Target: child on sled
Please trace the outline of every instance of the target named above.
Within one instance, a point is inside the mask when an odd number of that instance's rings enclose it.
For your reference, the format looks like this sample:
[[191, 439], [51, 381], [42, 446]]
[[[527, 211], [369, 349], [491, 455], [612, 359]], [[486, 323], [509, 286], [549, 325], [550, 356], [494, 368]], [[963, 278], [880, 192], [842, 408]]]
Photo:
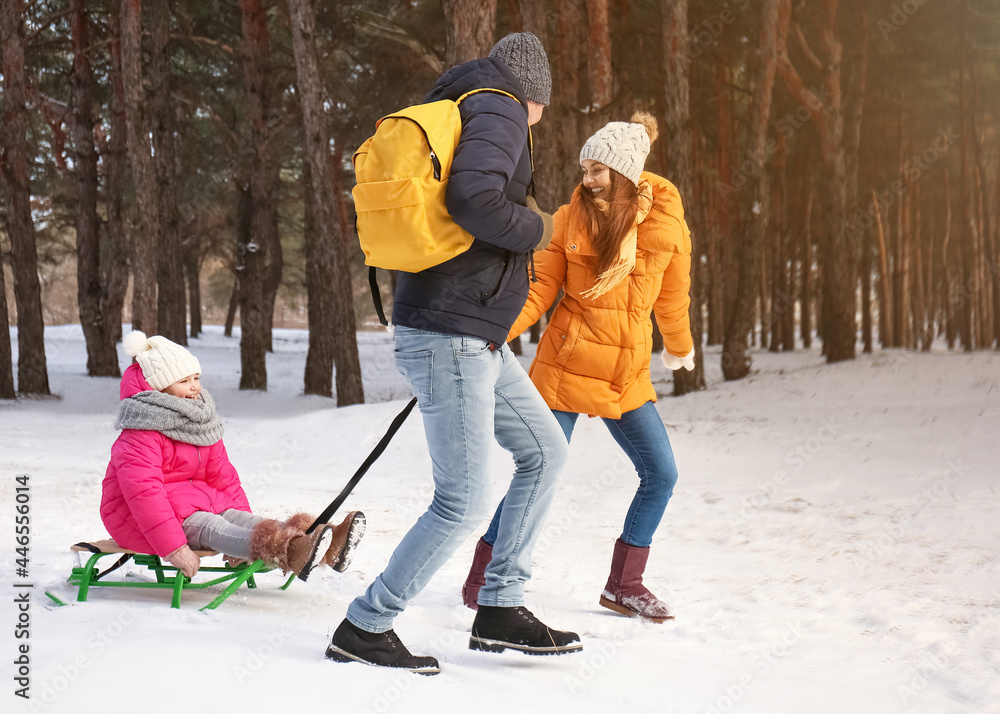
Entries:
[[222, 441], [223, 428], [212, 397], [200, 384], [201, 364], [187, 349], [161, 336], [146, 337], [143, 332], [133, 331], [122, 340], [125, 352], [136, 359], [124, 372], [120, 388], [121, 405], [115, 428], [122, 432], [111, 448], [111, 458], [104, 480], [100, 512], [105, 527], [121, 547], [162, 557], [190, 578], [198, 572], [200, 560], [192, 549], [217, 550], [234, 560], [263, 560], [306, 580], [316, 565], [327, 565], [340, 572], [346, 569], [365, 528], [365, 516], [359, 511], [350, 512], [340, 525], [319, 524], [310, 535], [304, 532], [315, 519], [301, 512], [282, 522], [252, 513], [237, 472], [228, 457]]

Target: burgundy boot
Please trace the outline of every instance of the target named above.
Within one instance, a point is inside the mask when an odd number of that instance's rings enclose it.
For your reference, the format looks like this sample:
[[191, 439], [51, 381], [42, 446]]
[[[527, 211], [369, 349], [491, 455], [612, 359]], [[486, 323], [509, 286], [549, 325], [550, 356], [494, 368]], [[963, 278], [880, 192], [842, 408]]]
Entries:
[[462, 588], [462, 592], [464, 604], [471, 609], [478, 610], [478, 593], [485, 584], [485, 570], [492, 558], [493, 546], [481, 538], [477, 543], [473, 561], [467, 578]]
[[615, 543], [611, 571], [604, 591], [599, 600], [601, 606], [630, 617], [642, 617], [657, 623], [673, 618], [666, 605], [653, 595], [641, 582], [649, 554], [649, 547], [642, 548], [629, 545], [618, 538]]

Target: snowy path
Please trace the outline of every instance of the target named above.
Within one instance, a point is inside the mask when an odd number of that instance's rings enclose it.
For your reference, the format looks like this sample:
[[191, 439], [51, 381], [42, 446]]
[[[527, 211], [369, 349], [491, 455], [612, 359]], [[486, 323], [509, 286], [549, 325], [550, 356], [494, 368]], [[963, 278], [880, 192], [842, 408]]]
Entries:
[[[817, 352], [754, 355], [756, 374], [739, 383], [723, 383], [715, 368], [706, 392], [658, 401], [682, 476], [653, 547], [645, 582], [677, 612], [676, 624], [666, 627], [624, 619], [597, 606], [615, 538], [634, 488], [632, 469], [598, 420], [581, 420], [574, 436], [571, 460], [535, 560], [528, 605], [547, 623], [582, 634], [584, 653], [560, 658], [490, 655], [466, 649], [473, 613], [462, 607], [459, 592], [475, 544], [471, 539], [395, 624], [410, 649], [439, 657], [443, 674], [431, 679], [324, 661], [322, 649], [349, 602], [377, 574], [403, 532], [427, 504], [429, 463], [416, 414], [346, 504], [366, 511], [370, 529], [348, 574], [323, 573], [282, 593], [278, 575], [263, 576], [259, 591], [239, 594], [211, 615], [195, 610], [208, 596], [195, 596], [183, 611], [170, 611], [163, 596], [97, 592], [87, 604], [48, 609], [44, 589], [69, 600], [70, 543], [104, 534], [97, 511], [117, 402], [117, 380], [86, 378], [80, 328], [67, 325], [47, 332], [50, 378], [61, 399], [0, 403], [0, 517], [13, 523], [15, 475], [30, 476], [32, 517], [31, 704], [13, 695], [15, 556], [11, 526], [4, 526], [1, 585], [6, 636], [0, 651], [3, 711], [68, 712], [102, 696], [107, 712], [166, 712], [191, 703], [224, 703], [240, 692], [257, 711], [306, 705], [347, 712], [528, 711], [709, 713], [1000, 712], [1000, 465], [1000, 356], [887, 352], [828, 367]], [[383, 333], [360, 334], [368, 405], [336, 410], [324, 399], [300, 396], [305, 334], [281, 330], [269, 361], [270, 393], [238, 392], [238, 344], [214, 329], [193, 344], [227, 428], [226, 444], [256, 511], [276, 515], [322, 507], [351, 475], [408, 397]], [[500, 451], [494, 456], [498, 499], [508, 460]], [[657, 370], [658, 390], [669, 392], [669, 378]], [[125, 684], [128, 676], [147, 678], [144, 686]]]

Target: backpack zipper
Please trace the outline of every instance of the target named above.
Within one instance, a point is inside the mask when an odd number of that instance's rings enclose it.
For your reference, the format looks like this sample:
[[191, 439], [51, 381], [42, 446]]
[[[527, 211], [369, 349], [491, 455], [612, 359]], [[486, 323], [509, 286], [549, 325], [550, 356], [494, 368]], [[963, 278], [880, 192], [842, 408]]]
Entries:
[[430, 158], [432, 162], [434, 170], [434, 176], [436, 180], [441, 180], [441, 164], [439, 160], [433, 150], [431, 148], [430, 154]]

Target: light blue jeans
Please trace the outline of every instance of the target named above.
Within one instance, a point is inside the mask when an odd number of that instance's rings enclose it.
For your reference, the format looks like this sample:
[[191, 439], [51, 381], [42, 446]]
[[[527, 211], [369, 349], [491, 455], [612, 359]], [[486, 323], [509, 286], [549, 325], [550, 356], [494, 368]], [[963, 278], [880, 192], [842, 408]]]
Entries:
[[235, 509], [228, 509], [220, 514], [198, 511], [187, 517], [182, 524], [182, 529], [188, 540], [188, 546], [195, 550], [217, 550], [229, 556], [250, 559], [250, 540], [253, 527], [264, 520], [264, 517]]
[[[613, 437], [635, 466], [639, 480], [639, 486], [626, 515], [621, 538], [625, 543], [638, 547], [649, 547], [674, 489], [678, 476], [675, 460], [666, 430], [653, 402], [646, 402], [643, 406], [622, 414], [620, 419], [602, 418]], [[553, 411], [563, 430], [568, 443], [571, 437], [579, 414], [571, 412]], [[504, 502], [501, 502], [483, 539], [488, 543], [495, 542]]]
[[422, 416], [431, 462], [435, 490], [431, 503], [395, 549], [385, 569], [349, 607], [346, 618], [356, 626], [371, 633], [389, 630], [396, 616], [487, 517], [492, 500], [490, 456], [494, 439], [514, 457], [515, 471], [506, 494], [492, 560], [486, 571], [486, 584], [480, 592], [479, 603], [490, 606], [515, 606], [524, 604], [524, 586], [531, 574], [531, 555], [554, 494], [556, 482], [568, 459], [568, 445], [560, 426], [507, 345], [491, 350], [486, 339], [395, 327], [395, 364], [410, 384]]

